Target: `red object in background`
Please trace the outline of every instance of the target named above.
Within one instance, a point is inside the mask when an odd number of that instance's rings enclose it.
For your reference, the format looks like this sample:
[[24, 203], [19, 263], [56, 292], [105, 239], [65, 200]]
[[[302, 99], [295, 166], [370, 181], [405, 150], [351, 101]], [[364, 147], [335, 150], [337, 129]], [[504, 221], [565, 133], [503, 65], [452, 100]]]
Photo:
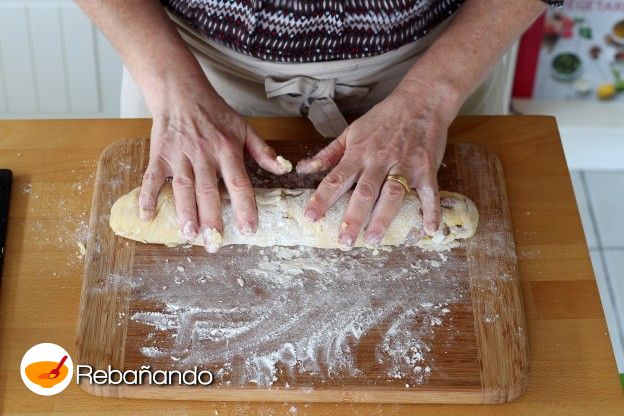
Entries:
[[574, 31], [575, 21], [569, 17], [567, 16], [561, 16], [561, 20], [562, 28], [561, 36], [564, 38], [572, 38], [574, 33]]
[[545, 16], [543, 13], [524, 34], [520, 40], [512, 96], [519, 98], [531, 98], [533, 94], [534, 85], [541, 45], [544, 33], [544, 26]]

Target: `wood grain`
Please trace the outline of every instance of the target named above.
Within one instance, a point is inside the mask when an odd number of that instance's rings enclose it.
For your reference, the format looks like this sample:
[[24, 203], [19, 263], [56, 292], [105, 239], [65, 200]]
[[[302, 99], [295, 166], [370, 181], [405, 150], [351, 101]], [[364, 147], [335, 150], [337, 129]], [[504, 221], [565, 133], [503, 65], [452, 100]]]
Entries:
[[[131, 275], [134, 263], [132, 246], [122, 239], [116, 238], [108, 225], [108, 216], [101, 217], [96, 210], [92, 210], [90, 218], [88, 235], [82, 291], [77, 328], [76, 347], [79, 352], [78, 363], [88, 364], [95, 368], [105, 369], [108, 365], [117, 369], [123, 368], [126, 336], [126, 325], [118, 325], [118, 314], [128, 315], [130, 289], [126, 282], [117, 280], [111, 281], [106, 278], [112, 275]], [[120, 151], [111, 151], [111, 146], [104, 151], [99, 160], [95, 181], [97, 185], [94, 190], [92, 206], [107, 207], [110, 213], [110, 197], [120, 192], [124, 194], [130, 190], [129, 185], [141, 180], [142, 169], [119, 169], [119, 166], [128, 160], [136, 160], [140, 167], [147, 163], [146, 144], [145, 140], [130, 140], [119, 143], [115, 146]], [[123, 397], [120, 386], [111, 385], [103, 386], [92, 384], [89, 391], [94, 394]], [[102, 166], [115, 166], [117, 182], [112, 182], [109, 173]]]
[[[402, 305], [355, 341], [359, 374], [297, 372], [294, 378], [280, 373], [270, 387], [249, 383], [232, 373], [209, 388], [145, 386], [94, 386], [82, 383], [84, 389], [96, 395], [164, 399], [284, 401], [382, 402], [403, 403], [500, 403], [514, 400], [525, 390], [528, 378], [528, 350], [524, 315], [511, 227], [501, 167], [497, 157], [484, 146], [458, 144], [449, 146], [439, 178], [442, 189], [458, 190], [473, 199], [480, 211], [480, 225], [476, 236], [444, 255], [450, 259], [441, 266], [441, 273], [454, 277], [469, 295], [453, 304], [451, 316], [431, 334], [431, 361], [415, 362], [411, 368], [435, 363], [431, 374], [408, 388], [409, 378], [392, 378], [384, 373], [387, 364], [377, 362], [374, 353], [391, 325], [408, 305]], [[163, 262], [182, 265], [207, 258], [200, 246], [183, 250], [138, 243], [114, 236], [108, 225], [110, 207], [119, 197], [140, 184], [149, 146], [147, 140], [121, 140], [107, 147], [100, 158], [96, 176], [76, 341], [78, 362], [104, 369], [109, 365], [117, 369], [138, 369], [146, 363], [153, 368], [186, 370], [193, 367], [176, 365], [179, 359], [166, 354], [164, 358], [145, 357], [140, 351], [152, 347], [173, 351], [181, 336], [179, 331], [162, 330], [151, 333], [149, 325], [128, 319], [138, 313], [165, 314], [165, 304], [146, 299], [145, 290], [155, 290], [147, 286], [134, 289], [136, 280], [145, 275], [151, 280], [164, 273]], [[295, 174], [276, 177], [260, 170], [252, 161], [248, 167], [254, 185], [266, 187], [315, 187], [322, 175], [304, 180]], [[438, 258], [415, 247], [402, 247], [387, 268], [386, 276], [398, 275], [414, 261]], [[250, 274], [245, 276], [246, 264], [227, 269], [235, 276], [242, 276], [250, 289], [232, 304], [236, 306], [263, 301], [253, 297], [267, 289]], [[272, 146], [294, 161], [322, 148], [327, 142], [308, 142], [305, 150], [295, 141], [275, 141]], [[383, 293], [384, 286], [401, 284], [410, 292], [424, 291], [421, 277], [412, 283], [387, 281], [383, 274], [369, 291]], [[273, 332], [281, 325], [293, 326], [285, 335], [288, 343], [295, 342], [303, 331], [292, 322], [281, 322], [276, 315], [266, 331]], [[210, 264], [227, 266], [238, 255], [233, 247], [225, 247], [218, 255], [210, 256]], [[430, 328], [431, 311], [423, 310], [413, 317], [413, 326]], [[252, 266], [261, 263], [264, 250], [250, 246], [244, 253]], [[191, 296], [210, 297], [217, 289], [213, 280], [212, 286], [194, 285]], [[196, 362], [214, 372], [232, 365], [228, 362]], [[357, 269], [365, 270], [376, 265], [367, 263], [365, 258], [350, 258]], [[187, 345], [186, 349], [216, 349], [218, 344], [207, 342]], [[228, 350], [236, 350], [241, 335], [228, 341]], [[377, 300], [382, 308], [396, 299], [388, 297]], [[249, 362], [258, 353], [254, 350], [239, 358]], [[321, 257], [332, 253], [327, 250], [318, 250]], [[209, 323], [223, 312], [214, 312], [215, 318], [205, 317]], [[335, 280], [345, 278], [336, 271]], [[310, 292], [303, 295], [314, 299], [315, 294]], [[313, 300], [307, 307], [323, 303]], [[230, 276], [216, 276], [221, 282]], [[337, 314], [348, 312], [337, 308]]]
[[[84, 264], [76, 258], [79, 249], [57, 243], [63, 227], [88, 218], [97, 160], [105, 147], [122, 137], [146, 137], [150, 133], [151, 120], [86, 120], [0, 121], [0, 166], [13, 169], [14, 177], [3, 278], [0, 284], [0, 412], [7, 415], [30, 414], [66, 415], [91, 414], [245, 415], [250, 414], [292, 415], [318, 415], [383, 414], [530, 415], [541, 414], [594, 415], [621, 414], [624, 400], [571, 184], [554, 118], [529, 116], [507, 117], [459, 117], [449, 131], [449, 143], [467, 142], [486, 145], [497, 154], [503, 168], [527, 316], [527, 334], [530, 340], [531, 370], [527, 390], [519, 399], [501, 406], [448, 405], [293, 403], [218, 402], [108, 399], [87, 394], [74, 383], [58, 396], [46, 397], [32, 395], [20, 381], [19, 366], [23, 352], [38, 342], [55, 342], [75, 356], [74, 343]], [[297, 119], [251, 119], [252, 125], [267, 139], [316, 140], [318, 136], [308, 121]], [[83, 192], [76, 192], [76, 184], [83, 184]], [[27, 185], [32, 185], [32, 193], [23, 191]]]

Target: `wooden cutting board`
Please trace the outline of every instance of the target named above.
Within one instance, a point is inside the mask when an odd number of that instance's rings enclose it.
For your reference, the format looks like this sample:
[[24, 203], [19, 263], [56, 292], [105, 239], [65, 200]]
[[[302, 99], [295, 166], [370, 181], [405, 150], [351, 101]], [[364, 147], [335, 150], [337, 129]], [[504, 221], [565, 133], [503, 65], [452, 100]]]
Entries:
[[[528, 340], [504, 182], [499, 159], [485, 147], [467, 144], [450, 145], [439, 173], [440, 188], [463, 193], [476, 202], [481, 220], [475, 237], [446, 252], [425, 252], [411, 246], [373, 252], [364, 248], [346, 252], [295, 247], [262, 248], [243, 246], [224, 247], [217, 255], [209, 255], [200, 247], [167, 247], [137, 243], [114, 236], [108, 225], [110, 208], [117, 198], [139, 185], [148, 157], [148, 139], [121, 140], [108, 147], [101, 156], [96, 177], [76, 338], [77, 363], [100, 369], [137, 370], [145, 364], [152, 369], [185, 371], [196, 366], [215, 375], [212, 386], [102, 385], [80, 384], [88, 392], [100, 396], [190, 400], [319, 401], [418, 403], [500, 403], [514, 400], [525, 390], [528, 380]], [[314, 187], [322, 177], [298, 178], [293, 173], [278, 178], [247, 162], [255, 187]], [[271, 141], [277, 152], [295, 161], [321, 147], [324, 143], [292, 141]]]

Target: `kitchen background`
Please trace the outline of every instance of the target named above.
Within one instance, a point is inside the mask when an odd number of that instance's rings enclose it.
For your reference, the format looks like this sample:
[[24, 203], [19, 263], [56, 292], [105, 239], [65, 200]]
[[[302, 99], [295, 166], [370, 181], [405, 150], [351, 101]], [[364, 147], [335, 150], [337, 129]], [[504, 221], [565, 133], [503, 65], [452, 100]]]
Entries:
[[[519, 50], [511, 113], [555, 115], [557, 119], [588, 244], [619, 369], [624, 381], [624, 224], [620, 217], [624, 209], [624, 83], [624, 1], [566, 0], [565, 7], [551, 10], [533, 26], [515, 48]], [[14, 1], [0, 1], [0, 119], [41, 118], [118, 117], [122, 63], [109, 43], [70, 0], [34, 0]]]

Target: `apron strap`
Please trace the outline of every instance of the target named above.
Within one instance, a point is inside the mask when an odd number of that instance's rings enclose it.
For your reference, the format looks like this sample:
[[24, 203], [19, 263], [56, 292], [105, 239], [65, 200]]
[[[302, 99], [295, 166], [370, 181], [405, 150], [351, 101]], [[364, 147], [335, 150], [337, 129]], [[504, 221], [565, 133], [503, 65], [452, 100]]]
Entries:
[[336, 79], [318, 79], [302, 76], [297, 76], [284, 81], [277, 81], [270, 77], [265, 78], [265, 91], [268, 99], [276, 99], [285, 111], [294, 116], [304, 115], [311, 121], [318, 132], [323, 136], [327, 138], [337, 137], [349, 126], [334, 100], [348, 97], [361, 98], [368, 93], [369, 89], [365, 87], [355, 87], [342, 84], [336, 84]]

